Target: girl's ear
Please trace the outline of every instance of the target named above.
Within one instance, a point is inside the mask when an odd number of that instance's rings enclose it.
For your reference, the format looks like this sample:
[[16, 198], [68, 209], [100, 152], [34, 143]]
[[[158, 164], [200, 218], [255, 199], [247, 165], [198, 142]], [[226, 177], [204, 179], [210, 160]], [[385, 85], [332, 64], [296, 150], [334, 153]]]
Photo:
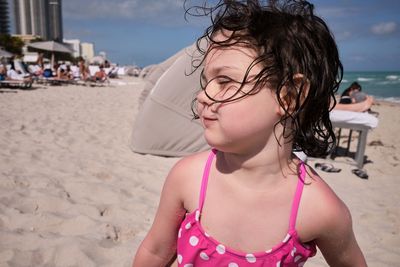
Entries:
[[308, 95], [310, 87], [310, 83], [309, 79], [302, 74], [298, 73], [294, 75], [293, 80], [294, 80], [297, 91], [297, 92], [300, 96], [300, 107], [304, 103]]
[[310, 87], [310, 81], [302, 74], [298, 73], [293, 76], [291, 84], [288, 83], [282, 88], [279, 96], [284, 106], [283, 107], [279, 105], [279, 109], [278, 114], [282, 116], [288, 113], [290, 114], [294, 112], [300, 108], [303, 104], [308, 95]]

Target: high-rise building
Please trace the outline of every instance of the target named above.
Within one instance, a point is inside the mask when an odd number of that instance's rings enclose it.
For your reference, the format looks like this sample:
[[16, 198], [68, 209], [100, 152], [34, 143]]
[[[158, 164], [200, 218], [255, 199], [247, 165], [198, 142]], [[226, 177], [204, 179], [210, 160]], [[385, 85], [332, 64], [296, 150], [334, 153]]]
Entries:
[[63, 43], [68, 45], [75, 51], [72, 53], [73, 57], [77, 58], [77, 57], [81, 56], [81, 43], [79, 39], [63, 39]]
[[9, 34], [10, 32], [10, 22], [8, 10], [8, 0], [0, 0], [0, 34]]
[[63, 37], [62, 20], [62, 0], [14, 0], [14, 5], [15, 23], [16, 33], [22, 35], [34, 35], [46, 40], [53, 40], [62, 41]]
[[56, 40], [62, 42], [63, 40], [63, 34], [62, 13], [62, 0], [47, 0], [48, 4], [48, 12], [49, 16], [48, 19], [49, 31], [49, 35], [51, 40]]
[[93, 43], [83, 42], [85, 43], [81, 43], [81, 56], [85, 59], [92, 59], [94, 56], [94, 45]]

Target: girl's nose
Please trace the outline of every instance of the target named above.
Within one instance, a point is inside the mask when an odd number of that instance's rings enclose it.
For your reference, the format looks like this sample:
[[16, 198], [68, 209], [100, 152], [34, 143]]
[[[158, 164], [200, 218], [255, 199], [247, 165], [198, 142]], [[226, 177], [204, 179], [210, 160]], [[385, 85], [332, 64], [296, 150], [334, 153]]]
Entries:
[[200, 114], [204, 109], [208, 109], [212, 112], [217, 112], [218, 108], [220, 105], [216, 101], [209, 98], [206, 93], [205, 90], [201, 90], [198, 94], [196, 98], [197, 102], [197, 110], [199, 113]]
[[196, 100], [197, 98], [198, 103], [205, 106], [210, 106], [214, 101], [209, 98], [206, 94], [205, 90], [201, 90], [197, 95]]

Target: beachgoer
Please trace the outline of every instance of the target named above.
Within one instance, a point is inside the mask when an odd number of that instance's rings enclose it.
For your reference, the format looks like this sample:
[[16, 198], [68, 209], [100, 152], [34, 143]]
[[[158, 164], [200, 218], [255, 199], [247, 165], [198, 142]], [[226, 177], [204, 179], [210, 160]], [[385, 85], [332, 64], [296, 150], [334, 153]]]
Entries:
[[84, 82], [85, 81], [87, 80], [90, 74], [89, 75], [89, 70], [87, 66], [86, 65], [85, 61], [82, 56], [81, 58], [80, 56], [78, 65], [79, 67], [79, 72], [81, 76], [81, 78]]
[[5, 80], [7, 76], [7, 68], [4, 64], [0, 64], [0, 81]]
[[[220, 1], [220, 6], [211, 10], [206, 7], [204, 13], [213, 15], [212, 24], [200, 40], [207, 40], [208, 44], [204, 54], [204, 60], [197, 67], [202, 68], [201, 89], [195, 101], [195, 113], [203, 125], [205, 138], [212, 150], [184, 157], [172, 168], [165, 181], [156, 217], [150, 230], [137, 251], [133, 267], [166, 266], [175, 258], [179, 266], [300, 266], [319, 249], [330, 266], [366, 266], [365, 260], [353, 233], [351, 215], [346, 206], [315, 171], [293, 155], [294, 148], [300, 149], [310, 156], [327, 155], [335, 140], [329, 119], [329, 112], [342, 76], [342, 67], [335, 42], [323, 20], [314, 15], [312, 5], [304, 1], [271, 1], [267, 7], [263, 5], [264, 1], [249, 0], [246, 5], [243, 1]], [[197, 14], [202, 10], [188, 10]]]
[[374, 98], [366, 93], [362, 92], [362, 86], [357, 82], [353, 82], [349, 87], [344, 90], [340, 98], [339, 103], [335, 107], [335, 109], [350, 111], [361, 112], [367, 111], [368, 112], [375, 115], [378, 115], [378, 113], [371, 110], [371, 106], [372, 106], [374, 102]]
[[368, 95], [363, 92], [362, 93], [362, 89], [361, 85], [357, 82], [353, 82], [349, 87], [345, 89], [341, 95], [339, 103], [342, 104], [346, 104], [357, 103], [362, 102], [366, 100], [367, 96]]
[[38, 53], [38, 57], [36, 61], [36, 65], [38, 65], [42, 70], [44, 67], [44, 54], [42, 53]]
[[350, 103], [346, 104], [340, 103], [340, 102], [335, 105], [334, 109], [341, 110], [351, 111], [358, 112], [370, 111], [370, 109], [374, 102], [374, 98], [371, 96], [369, 96], [367, 95], [364, 101], [363, 101], [356, 103]]
[[32, 78], [29, 74], [27, 75], [23, 74], [20, 70], [16, 70], [14, 60], [11, 60], [10, 64], [10, 68], [7, 72], [6, 76], [6, 80], [11, 80], [22, 81], [30, 83], [32, 82]]
[[104, 69], [104, 67], [105, 66], [101, 65], [99, 66], [99, 70], [95, 72], [95, 74], [93, 78], [94, 81], [105, 81], [107, 79], [107, 75]]

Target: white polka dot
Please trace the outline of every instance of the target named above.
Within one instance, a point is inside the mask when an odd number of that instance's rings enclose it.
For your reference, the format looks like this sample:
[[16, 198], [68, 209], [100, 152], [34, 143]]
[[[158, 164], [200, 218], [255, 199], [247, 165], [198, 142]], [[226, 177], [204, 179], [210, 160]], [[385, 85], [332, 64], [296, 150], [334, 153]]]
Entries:
[[306, 262], [302, 262], [298, 264], [298, 267], [303, 267], [305, 263]]
[[296, 247], [294, 247], [291, 252], [291, 256], [294, 257], [294, 253], [295, 254], [297, 250]]
[[177, 260], [179, 264], [181, 264], [183, 259], [182, 255], [178, 254], [177, 256]]
[[201, 211], [197, 210], [196, 209], [195, 216], [196, 221], [199, 221], [200, 213], [200, 212]]
[[189, 242], [192, 246], [196, 246], [198, 244], [199, 240], [196, 236], [191, 236], [189, 240]]
[[272, 249], [270, 249], [265, 252], [267, 253], [271, 253], [272, 251]]
[[247, 254], [246, 256], [246, 260], [250, 263], [255, 263], [256, 261], [256, 257], [252, 254]]
[[287, 234], [283, 241], [281, 242], [285, 243], [289, 240], [291, 236], [289, 235], [291, 234]]
[[206, 233], [204, 233], [206, 237], [210, 237], [210, 235], [209, 234], [205, 232]]
[[208, 259], [209, 261], [209, 257], [205, 252], [201, 252], [200, 254], [200, 258], [207, 261]]
[[294, 262], [295, 262], [299, 261], [302, 257], [303, 256], [299, 255], [294, 258]]
[[178, 238], [181, 238], [182, 231], [181, 227], [178, 232]]
[[235, 263], [230, 263], [229, 262], [228, 267], [239, 267], [239, 265]]
[[221, 255], [225, 253], [225, 247], [221, 244], [220, 244], [216, 247], [216, 251], [220, 254], [221, 254]]
[[276, 267], [281, 267], [281, 261], [279, 261], [276, 263]]
[[193, 264], [185, 264], [184, 267], [193, 267]]
[[185, 229], [187, 229], [187, 230], [191, 228], [191, 223], [189, 222], [185, 225]]

